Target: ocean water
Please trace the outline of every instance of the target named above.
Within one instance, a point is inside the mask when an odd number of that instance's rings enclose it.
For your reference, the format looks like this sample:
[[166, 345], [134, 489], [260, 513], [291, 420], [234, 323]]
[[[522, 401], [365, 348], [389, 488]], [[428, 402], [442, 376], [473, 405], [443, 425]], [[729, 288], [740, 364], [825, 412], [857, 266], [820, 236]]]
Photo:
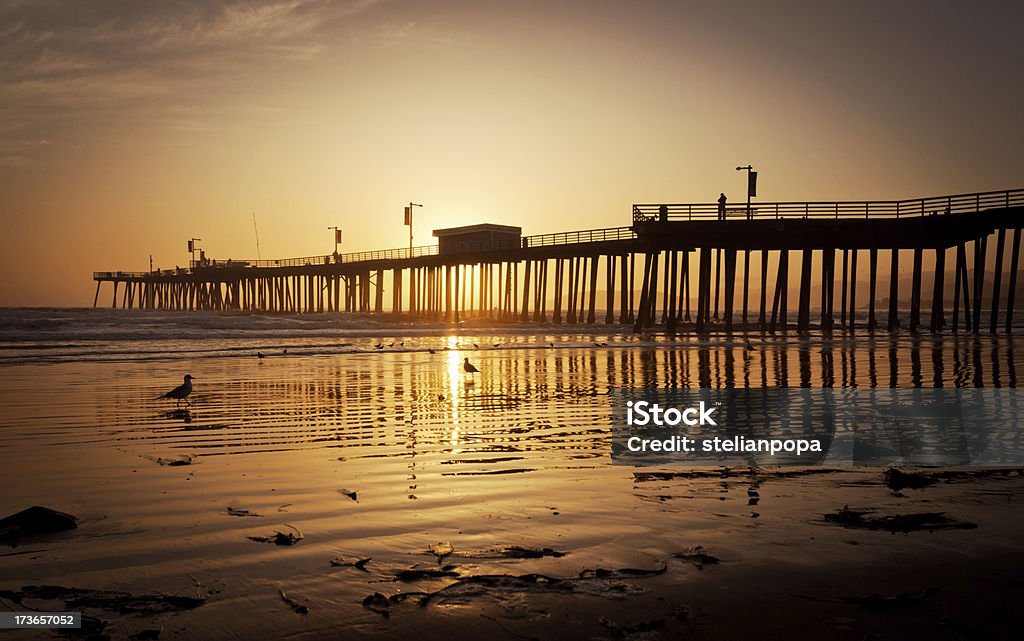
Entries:
[[[858, 640], [885, 623], [883, 614], [866, 614], [841, 600], [846, 596], [922, 592], [939, 585], [948, 599], [970, 588], [966, 579], [1008, 572], [1005, 591], [1024, 584], [1020, 471], [946, 477], [922, 490], [891, 491], [880, 468], [759, 469], [679, 466], [635, 467], [611, 461], [611, 390], [625, 388], [1016, 387], [1021, 345], [1009, 336], [837, 334], [830, 338], [751, 334], [752, 351], [740, 335], [636, 335], [600, 326], [389, 324], [366, 318], [146, 313], [103, 310], [3, 310], [0, 323], [0, 517], [38, 504], [75, 514], [80, 528], [0, 547], [0, 591], [47, 585], [148, 595], [202, 595], [206, 601], [194, 609], [128, 614], [93, 605], [84, 608], [117, 640], [158, 628], [165, 639], [343, 638], [619, 637], [643, 622], [659, 621], [657, 635], [702, 638], [792, 635], [792, 612], [808, 622], [804, 638], [830, 638], [839, 624]], [[965, 527], [903, 533], [842, 527], [825, 519], [848, 506], [879, 515], [941, 512]], [[187, 372], [196, 378], [189, 406], [158, 398]], [[756, 623], [728, 615], [737, 600], [768, 613]], [[279, 533], [302, 537], [287, 547], [254, 540]], [[924, 621], [916, 638], [934, 638], [941, 630]], [[36, 607], [66, 609], [63, 603], [36, 599]], [[473, 376], [462, 371], [466, 357], [481, 370]], [[297, 613], [280, 593], [308, 608]], [[344, 564], [369, 557], [363, 569]]]
[[[309, 316], [238, 313], [126, 312], [120, 309], [0, 309], [0, 365], [17, 364], [148, 361], [199, 361], [204, 359], [296, 356], [335, 357], [373, 353], [414, 353], [445, 350], [520, 352], [555, 348], [563, 358], [581, 349], [590, 354], [623, 348], [624, 365], [608, 371], [622, 386], [725, 387], [801, 386], [806, 387], [1017, 387], [1017, 367], [1024, 345], [1011, 336], [940, 333], [835, 332], [831, 337], [785, 333], [728, 334], [714, 329], [705, 337], [683, 333], [674, 336], [656, 332], [639, 336], [620, 326], [469, 322], [459, 324], [382, 321], [371, 315], [322, 314]], [[747, 336], [757, 348], [752, 354], [743, 349]], [[639, 371], [628, 363], [639, 358], [644, 362]]]

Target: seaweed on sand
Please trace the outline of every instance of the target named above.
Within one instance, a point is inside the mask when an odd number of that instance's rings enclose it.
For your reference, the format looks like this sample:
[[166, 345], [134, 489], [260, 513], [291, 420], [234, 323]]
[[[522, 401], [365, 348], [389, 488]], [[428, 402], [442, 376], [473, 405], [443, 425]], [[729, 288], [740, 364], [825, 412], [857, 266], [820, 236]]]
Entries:
[[272, 543], [279, 546], [291, 546], [301, 541], [304, 537], [301, 531], [291, 524], [285, 523], [286, 526], [292, 528], [295, 532], [285, 533], [277, 530], [273, 536], [251, 536], [247, 537], [249, 540], [266, 543]]
[[965, 521], [959, 521], [940, 512], [901, 514], [882, 516], [869, 516], [874, 510], [854, 510], [845, 505], [842, 510], [824, 515], [824, 521], [837, 524], [850, 528], [888, 531], [894, 533], [906, 533], [925, 530], [932, 532], [938, 530], [961, 529], [977, 529], [977, 524]]
[[24, 586], [18, 591], [0, 591], [0, 596], [22, 606], [24, 600], [60, 601], [67, 610], [100, 610], [122, 614], [132, 614], [149, 615], [193, 609], [204, 604], [207, 597], [201, 596], [192, 597], [179, 595], [147, 594], [140, 595], [117, 591], [84, 589], [49, 585], [41, 586]]

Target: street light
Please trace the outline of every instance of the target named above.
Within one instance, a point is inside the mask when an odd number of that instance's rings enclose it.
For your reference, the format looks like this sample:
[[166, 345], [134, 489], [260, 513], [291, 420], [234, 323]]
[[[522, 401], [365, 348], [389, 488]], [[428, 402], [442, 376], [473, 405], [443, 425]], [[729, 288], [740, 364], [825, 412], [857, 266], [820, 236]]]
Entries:
[[409, 236], [410, 258], [413, 248], [413, 222], [412, 207], [423, 207], [423, 205], [411, 202], [405, 209], [405, 225], [409, 226]]
[[338, 252], [338, 247], [341, 243], [342, 236], [340, 228], [336, 226], [332, 226], [327, 228], [334, 231], [334, 244], [335, 242], [334, 251], [334, 255], [337, 256]]
[[747, 198], [746, 215], [747, 221], [752, 219], [750, 203], [751, 196], [756, 196], [756, 188], [757, 172], [753, 170], [752, 166], [748, 164], [747, 166], [736, 166], [737, 171], [747, 170], [748, 174]]

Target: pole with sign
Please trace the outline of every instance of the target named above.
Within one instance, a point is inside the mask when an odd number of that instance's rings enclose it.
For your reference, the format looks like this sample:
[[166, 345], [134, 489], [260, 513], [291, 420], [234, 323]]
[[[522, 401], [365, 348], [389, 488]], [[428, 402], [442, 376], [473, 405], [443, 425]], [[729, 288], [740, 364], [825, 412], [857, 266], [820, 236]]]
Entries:
[[409, 227], [409, 239], [410, 257], [412, 257], [413, 241], [413, 207], [421, 207], [424, 205], [411, 202], [404, 209], [404, 224]]
[[332, 226], [327, 228], [334, 231], [334, 250], [333, 254], [337, 260], [338, 252], [338, 247], [342, 241], [342, 232], [340, 228], [336, 226]]
[[751, 165], [746, 166], [740, 166], [736, 167], [736, 171], [746, 170], [748, 174], [747, 196], [746, 215], [747, 220], [752, 220], [751, 202], [751, 198], [756, 196], [757, 172], [753, 170]]
[[203, 239], [197, 238], [191, 238], [188, 242], [188, 250], [191, 256], [191, 263], [194, 268], [196, 261], [195, 256], [195, 252], [199, 247], [195, 244]]

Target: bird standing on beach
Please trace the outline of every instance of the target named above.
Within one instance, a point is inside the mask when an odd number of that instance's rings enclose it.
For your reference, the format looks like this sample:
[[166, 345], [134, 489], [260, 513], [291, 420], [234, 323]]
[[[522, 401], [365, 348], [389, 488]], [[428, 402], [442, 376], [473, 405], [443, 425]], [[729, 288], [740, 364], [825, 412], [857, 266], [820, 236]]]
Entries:
[[465, 372], [472, 375], [480, 371], [473, 365], [469, 361], [467, 356], [464, 360], [463, 368]]
[[756, 351], [756, 349], [751, 342], [749, 338], [745, 338], [745, 350], [749, 352], [750, 351]]
[[186, 399], [192, 392], [193, 388], [191, 382], [194, 378], [189, 374], [185, 374], [183, 384], [175, 388], [158, 398], [158, 399], [169, 398], [178, 400], [176, 405], [180, 407], [181, 400], [185, 400], [187, 406], [190, 406], [190, 402]]

